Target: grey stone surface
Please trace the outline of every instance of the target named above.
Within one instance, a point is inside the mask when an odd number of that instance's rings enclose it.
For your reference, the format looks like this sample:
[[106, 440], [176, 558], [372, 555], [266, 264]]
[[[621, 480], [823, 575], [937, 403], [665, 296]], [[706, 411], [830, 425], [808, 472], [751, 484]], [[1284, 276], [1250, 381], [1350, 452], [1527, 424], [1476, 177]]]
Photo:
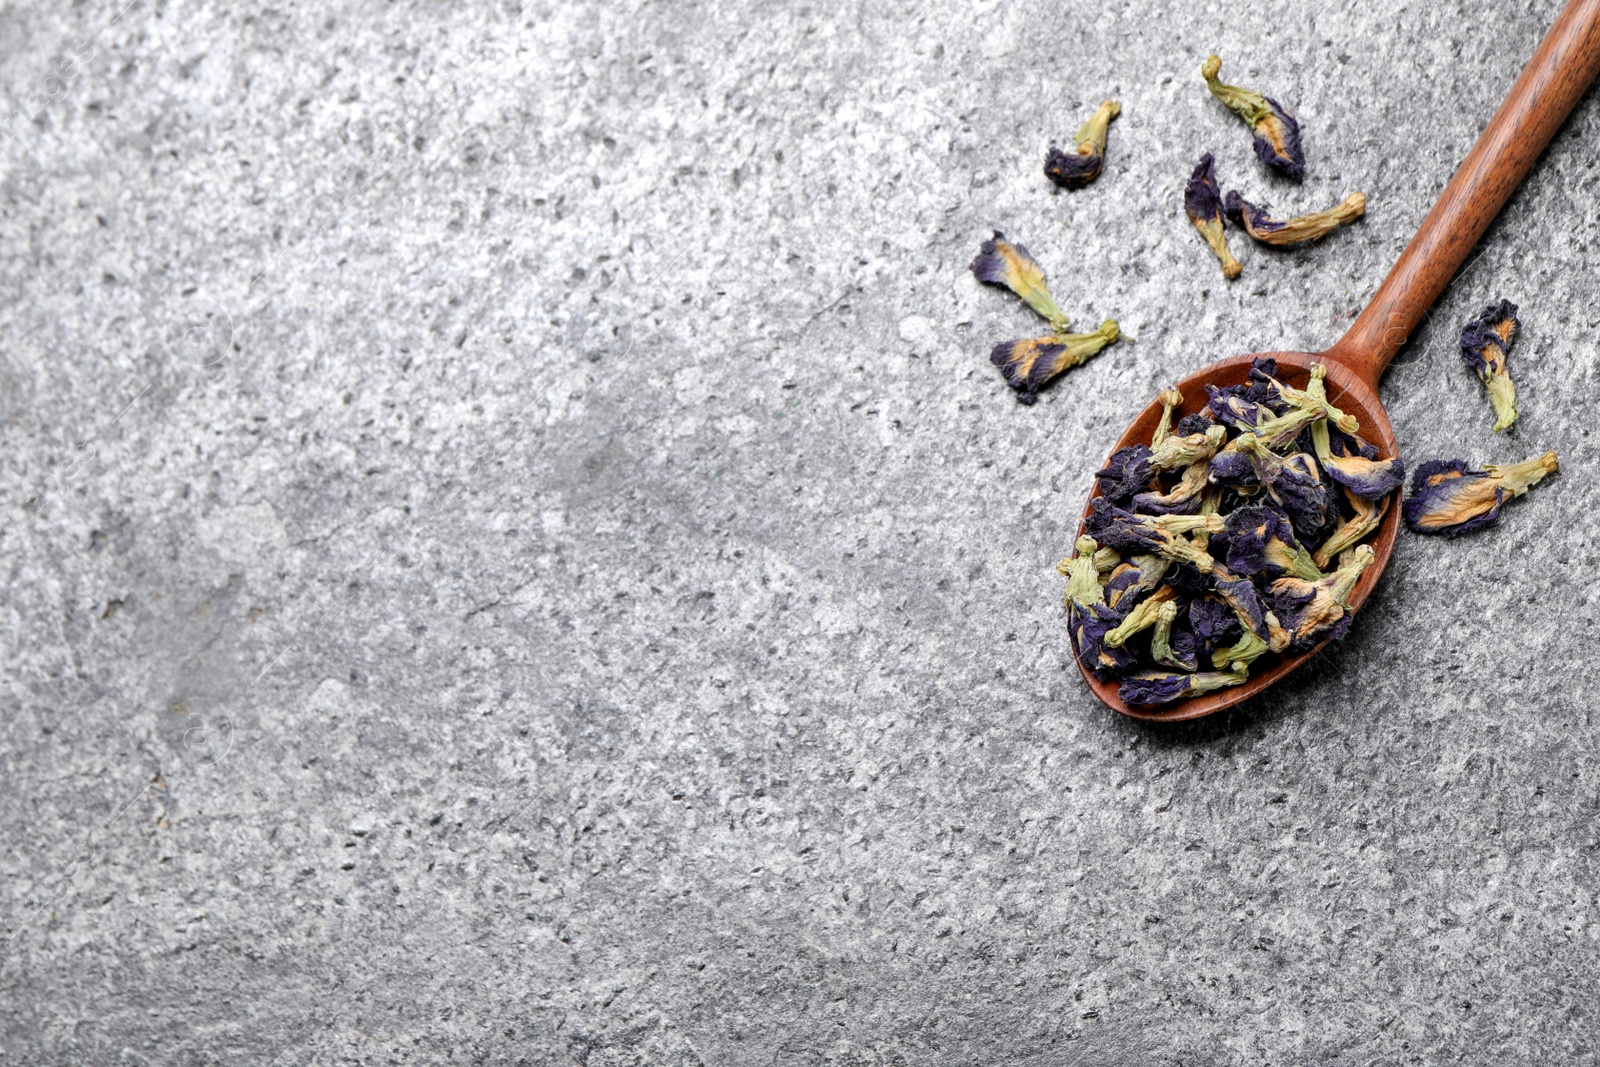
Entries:
[[[1555, 447], [1564, 467], [1487, 534], [1452, 543], [1407, 537], [1349, 641], [1255, 704], [1190, 727], [1145, 729], [1095, 705], [1071, 665], [1054, 571], [1098, 458], [1158, 387], [1219, 354], [1330, 344], [1370, 295], [1554, 15], [1556, 3], [1190, 4], [449, 4], [360, 0], [288, 6], [135, 0], [129, 6], [0, 4], [0, 84], [9, 108], [0, 161], [0, 469], [4, 470], [0, 1061], [28, 1064], [1102, 1064], [1580, 1062], [1600, 1029], [1595, 628], [1596, 98], [1588, 98], [1384, 384], [1405, 454], [1504, 462]], [[1008, 397], [985, 353], [1032, 325], [1020, 304], [975, 285], [964, 268], [991, 226], [1030, 243], [1079, 321], [1118, 317], [1132, 336], [1025, 410]], [[1226, 285], [1180, 213], [1181, 182], [1208, 148], [1225, 183], [1297, 211], [1366, 190], [1369, 218], [1315, 249], [1280, 253], [1235, 243], [1247, 273]], [[1312, 168], [1303, 188], [1284, 187], [1251, 161], [1246, 132], [1205, 96], [1195, 70], [1214, 47], [1229, 77], [1280, 93], [1304, 120]], [[1519, 429], [1503, 438], [1451, 345], [1463, 316], [1500, 294], [1524, 305]], [[1060, 195], [1040, 176], [1041, 155], [1107, 94], [1125, 102], [1098, 185]]]

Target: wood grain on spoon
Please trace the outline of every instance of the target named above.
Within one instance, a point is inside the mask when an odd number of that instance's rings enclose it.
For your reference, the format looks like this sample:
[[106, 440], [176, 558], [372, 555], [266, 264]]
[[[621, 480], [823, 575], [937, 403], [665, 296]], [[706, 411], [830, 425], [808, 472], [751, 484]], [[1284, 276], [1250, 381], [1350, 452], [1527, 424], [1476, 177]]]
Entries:
[[[1388, 458], [1398, 453], [1392, 429], [1376, 390], [1385, 369], [1459, 268], [1600, 71], [1600, 0], [1571, 0], [1559, 15], [1501, 105], [1362, 314], [1339, 341], [1323, 353], [1261, 353], [1277, 359], [1288, 383], [1303, 387], [1313, 361], [1326, 365], [1329, 400], [1361, 421], [1360, 434]], [[1103, 703], [1129, 717], [1165, 721], [1187, 720], [1211, 714], [1252, 697], [1318, 654], [1321, 647], [1263, 662], [1244, 684], [1173, 704], [1147, 708], [1128, 706], [1117, 695], [1117, 683], [1101, 682], [1079, 664], [1090, 687]], [[1242, 355], [1216, 362], [1178, 382], [1186, 401], [1178, 416], [1197, 410], [1206, 401], [1205, 385], [1229, 386], [1245, 382], [1253, 355]], [[1398, 502], [1393, 500], [1371, 541], [1377, 559], [1365, 570], [1350, 599], [1358, 610], [1377, 583], [1391, 555], [1400, 522]], [[1148, 442], [1161, 413], [1154, 400], [1126, 431], [1110, 452], [1128, 445]]]

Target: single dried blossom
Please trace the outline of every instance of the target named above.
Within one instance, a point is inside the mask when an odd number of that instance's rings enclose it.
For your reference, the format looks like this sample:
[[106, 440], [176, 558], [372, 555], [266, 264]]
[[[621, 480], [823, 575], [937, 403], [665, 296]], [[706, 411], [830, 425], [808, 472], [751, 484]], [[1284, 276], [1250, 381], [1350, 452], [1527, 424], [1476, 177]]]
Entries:
[[1095, 474], [1103, 497], [1120, 506], [1128, 505], [1135, 494], [1145, 491], [1149, 486], [1154, 474], [1150, 464], [1151, 450], [1145, 445], [1133, 445], [1119, 449], [1109, 458], [1106, 467]]
[[[1158, 393], [1158, 399], [1162, 406], [1162, 414], [1152, 435], [1151, 444], [1152, 448], [1159, 446], [1171, 431], [1173, 411], [1183, 403], [1182, 393], [1174, 386], [1170, 386]], [[1210, 427], [1203, 427], [1201, 432]]]
[[1087, 608], [1093, 605], [1104, 603], [1104, 594], [1095, 558], [1098, 546], [1092, 537], [1084, 536], [1077, 539], [1075, 546], [1076, 555], [1059, 563], [1056, 569], [1068, 578], [1065, 594], [1069, 607]]
[[1175, 486], [1166, 492], [1146, 492], [1135, 495], [1132, 504], [1135, 511], [1142, 514], [1158, 515], [1189, 514], [1199, 511], [1203, 496], [1208, 487], [1209, 458], [1202, 458], [1191, 464]]
[[1034, 403], [1040, 390], [1057, 376], [1069, 368], [1083, 364], [1120, 337], [1119, 325], [1113, 320], [1105, 320], [1098, 329], [1087, 333], [1058, 333], [1045, 337], [1001, 343], [991, 351], [991, 363], [1000, 368], [1008, 384], [1019, 393], [1018, 400], [1026, 405]]
[[1178, 601], [1170, 601], [1161, 605], [1151, 638], [1151, 657], [1157, 664], [1185, 671], [1193, 672], [1199, 669], [1199, 644], [1193, 631], [1179, 621], [1181, 614], [1187, 615]]
[[1069, 630], [1075, 652], [1080, 662], [1100, 679], [1109, 681], [1137, 666], [1137, 659], [1129, 649], [1107, 647], [1104, 643], [1105, 635], [1121, 622], [1121, 616], [1105, 605], [1096, 605], [1074, 612], [1069, 619]]
[[1171, 561], [1155, 554], [1142, 554], [1113, 568], [1103, 589], [1107, 606], [1119, 613], [1125, 614], [1148, 593], [1159, 586], [1172, 566]]
[[1213, 53], [1203, 65], [1201, 73], [1213, 95], [1238, 115], [1253, 129], [1255, 154], [1264, 165], [1297, 182], [1304, 178], [1305, 158], [1298, 123], [1294, 117], [1275, 100], [1260, 93], [1222, 83], [1219, 79], [1221, 59]]
[[1349, 598], [1363, 571], [1374, 562], [1375, 553], [1371, 545], [1357, 545], [1342, 559], [1340, 567], [1332, 573], [1314, 581], [1288, 576], [1275, 580], [1269, 591], [1274, 610], [1282, 619], [1292, 638], [1290, 647], [1298, 652], [1308, 650], [1324, 639], [1340, 640], [1348, 631], [1353, 614]]
[[1320, 569], [1326, 569], [1342, 552], [1363, 540], [1378, 527], [1389, 505], [1389, 497], [1378, 500], [1367, 499], [1351, 492], [1348, 488], [1340, 487], [1354, 511], [1354, 516], [1343, 523], [1312, 556], [1314, 564]]
[[1084, 187], [1098, 177], [1102, 170], [1109, 122], [1120, 114], [1121, 108], [1117, 101], [1106, 100], [1084, 124], [1073, 139], [1073, 150], [1064, 152], [1052, 144], [1048, 150], [1044, 170], [1046, 175], [1059, 186], [1066, 188]]
[[1507, 369], [1506, 361], [1520, 328], [1517, 305], [1502, 300], [1485, 308], [1464, 326], [1460, 338], [1461, 357], [1466, 366], [1477, 374], [1484, 384], [1496, 415], [1493, 429], [1498, 432], [1513, 426], [1518, 415], [1515, 388]]
[[1148, 671], [1137, 672], [1124, 679], [1119, 687], [1119, 697], [1127, 704], [1161, 704], [1196, 696], [1219, 689], [1240, 684], [1248, 679], [1247, 671], [1239, 670], [1228, 672], [1205, 672], [1195, 673]]
[[1044, 271], [1022, 244], [1008, 241], [1003, 233], [996, 230], [991, 238], [981, 245], [979, 254], [969, 266], [978, 281], [1008, 288], [1047, 321], [1054, 332], [1065, 333], [1069, 327], [1068, 319], [1056, 303], [1048, 288]]
[[1230, 572], [1245, 575], [1261, 575], [1274, 577], [1287, 574], [1311, 580], [1318, 580], [1324, 575], [1295, 537], [1290, 522], [1280, 511], [1264, 506], [1256, 505], [1241, 508], [1230, 513], [1226, 519], [1229, 542], [1226, 565]]
[[1504, 501], [1523, 494], [1546, 475], [1560, 470], [1556, 453], [1552, 451], [1524, 462], [1507, 465], [1487, 465], [1484, 470], [1473, 470], [1462, 460], [1433, 460], [1421, 464], [1413, 474], [1411, 496], [1404, 502], [1403, 515], [1408, 526], [1417, 533], [1453, 536], [1489, 525], [1498, 519]]
[[1214, 157], [1209, 152], [1202, 156], [1187, 184], [1185, 192], [1185, 211], [1191, 223], [1201, 235], [1220, 262], [1224, 276], [1229, 279], [1236, 278], [1242, 271], [1242, 266], [1233, 256], [1228, 247], [1224, 230], [1224, 217], [1223, 204], [1214, 173]]
[[1270, 451], [1250, 433], [1244, 433], [1233, 442], [1235, 449], [1249, 457], [1258, 478], [1271, 497], [1289, 517], [1297, 534], [1309, 538], [1315, 536], [1327, 524], [1330, 502], [1319, 470], [1313, 458], [1307, 453], [1296, 453], [1284, 458]]
[[1270, 205], [1264, 204], [1258, 206], [1246, 200], [1236, 191], [1228, 191], [1224, 203], [1225, 215], [1240, 223], [1249, 236], [1261, 243], [1280, 246], [1296, 244], [1321, 238], [1333, 230], [1364, 215], [1366, 198], [1362, 192], [1351, 193], [1334, 208], [1281, 220], [1270, 216]]
[[1183, 437], [1169, 435], [1151, 449], [1150, 460], [1151, 469], [1158, 472], [1180, 468], [1186, 468], [1194, 463], [1211, 459], [1221, 448], [1227, 434], [1223, 426], [1212, 426], [1204, 432]]
[[1108, 647], [1119, 648], [1125, 645], [1129, 639], [1156, 624], [1162, 605], [1175, 602], [1179, 593], [1168, 584], [1156, 590], [1127, 613], [1119, 624], [1105, 635], [1104, 642]]

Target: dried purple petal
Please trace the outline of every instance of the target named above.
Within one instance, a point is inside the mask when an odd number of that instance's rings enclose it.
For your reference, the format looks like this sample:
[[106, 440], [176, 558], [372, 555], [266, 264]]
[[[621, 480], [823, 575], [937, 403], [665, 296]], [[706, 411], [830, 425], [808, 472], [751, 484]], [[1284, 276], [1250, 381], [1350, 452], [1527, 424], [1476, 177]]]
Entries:
[[1190, 465], [1180, 480], [1172, 489], [1165, 492], [1146, 492], [1135, 495], [1132, 502], [1134, 510], [1139, 513], [1152, 515], [1193, 514], [1199, 509], [1203, 495], [1208, 486], [1207, 478], [1209, 459], [1200, 459]]
[[1162, 606], [1151, 637], [1151, 657], [1157, 664], [1183, 671], [1193, 672], [1199, 669], [1199, 643], [1194, 634], [1181, 620], [1187, 616], [1187, 605], [1174, 600]]
[[1209, 646], [1224, 646], [1235, 642], [1242, 632], [1238, 615], [1232, 605], [1214, 594], [1208, 594], [1191, 599], [1188, 610], [1190, 627], [1198, 638]]
[[1371, 546], [1362, 544], [1351, 550], [1346, 561], [1333, 573], [1314, 581], [1288, 576], [1278, 579], [1269, 590], [1275, 614], [1279, 615], [1292, 637], [1291, 648], [1297, 651], [1308, 650], [1324, 639], [1340, 640], [1348, 631], [1354, 610], [1349, 603], [1349, 597], [1363, 571], [1374, 562], [1375, 554]]
[[1054, 183], [1065, 188], [1083, 187], [1097, 178], [1102, 171], [1109, 121], [1119, 115], [1121, 108], [1118, 102], [1107, 99], [1078, 131], [1073, 140], [1074, 149], [1065, 153], [1052, 144], [1048, 150], [1044, 172]]
[[1465, 324], [1460, 337], [1461, 357], [1466, 366], [1477, 374], [1485, 386], [1497, 417], [1493, 429], [1498, 432], [1511, 427], [1518, 416], [1515, 388], [1507, 369], [1506, 361], [1520, 328], [1517, 305], [1505, 300], [1484, 308], [1479, 315]]
[[1172, 432], [1176, 436], [1191, 436], [1195, 434], [1204, 434], [1212, 426], [1216, 424], [1214, 420], [1207, 409], [1203, 409], [1179, 420]]
[[1274, 577], [1287, 574], [1311, 580], [1321, 579], [1322, 573], [1295, 537], [1289, 520], [1280, 512], [1268, 507], [1256, 505], [1239, 509], [1229, 514], [1226, 519], [1229, 542], [1226, 565], [1230, 572], [1245, 575], [1262, 575]]
[[1433, 460], [1421, 464], [1413, 474], [1412, 493], [1404, 504], [1403, 515], [1407, 524], [1414, 532], [1455, 536], [1490, 524], [1497, 520], [1504, 500], [1523, 494], [1546, 475], [1560, 470], [1556, 454], [1552, 451], [1521, 463], [1506, 465], [1489, 465], [1481, 471], [1471, 469], [1462, 460]]
[[1261, 483], [1256, 473], [1255, 466], [1250, 457], [1237, 450], [1225, 450], [1218, 453], [1210, 462], [1208, 470], [1208, 479], [1212, 484], [1250, 489], [1259, 488]]
[[1214, 173], [1214, 157], [1209, 152], [1202, 156], [1187, 184], [1185, 192], [1185, 211], [1192, 224], [1205, 240], [1221, 264], [1224, 277], [1231, 279], [1242, 273], [1242, 266], [1233, 256], [1227, 245], [1224, 229], [1223, 204]]
[[1359, 457], [1338, 457], [1330, 454], [1322, 459], [1322, 467], [1333, 480], [1357, 496], [1370, 500], [1376, 500], [1386, 496], [1403, 485], [1405, 470], [1403, 459], [1396, 457], [1386, 460], [1371, 460]]
[[1063, 371], [1087, 361], [1120, 337], [1117, 322], [1107, 319], [1096, 331], [1084, 334], [1060, 333], [1045, 337], [1008, 342], [997, 345], [991, 353], [991, 363], [1000, 368], [1008, 384], [1019, 392], [1018, 400], [1026, 405], [1034, 403], [1040, 390]]
[[995, 230], [991, 239], [984, 242], [969, 268], [980, 282], [1006, 287], [1018, 296], [1050, 324], [1053, 331], [1063, 334], [1069, 327], [1068, 319], [1056, 303], [1048, 288], [1043, 270], [1022, 244], [1008, 241], [1003, 233]]
[[1290, 519], [1295, 531], [1300, 536], [1313, 541], [1328, 522], [1330, 504], [1320, 470], [1309, 454], [1299, 452], [1283, 458], [1267, 449], [1250, 433], [1244, 433], [1232, 443], [1234, 448], [1249, 457], [1262, 484]]
[[1208, 403], [1206, 409], [1214, 420], [1237, 430], [1251, 432], [1261, 423], [1272, 417], [1276, 414], [1263, 404], [1247, 399], [1244, 395], [1245, 387], [1231, 387], [1227, 388], [1207, 385]]
[[1305, 157], [1298, 124], [1294, 117], [1275, 100], [1260, 93], [1225, 84], [1218, 79], [1221, 63], [1219, 56], [1213, 55], [1206, 60], [1201, 72], [1213, 94], [1251, 126], [1254, 136], [1254, 147], [1257, 157], [1264, 165], [1297, 182], [1304, 177]]
[[1153, 554], [1136, 555], [1129, 561], [1118, 565], [1112, 570], [1104, 588], [1105, 599], [1108, 606], [1120, 615], [1125, 615], [1146, 595], [1158, 587], [1172, 566], [1169, 560]]
[[1119, 697], [1127, 704], [1161, 704], [1200, 695], [1217, 689], [1240, 684], [1247, 680], [1248, 673], [1244, 670], [1231, 672], [1182, 673], [1158, 671], [1141, 671], [1126, 677], [1119, 688]]
[[1154, 475], [1150, 466], [1151, 450], [1145, 445], [1133, 445], [1119, 449], [1110, 458], [1106, 467], [1096, 474], [1101, 493], [1112, 502], [1120, 506], [1128, 506], [1134, 495], [1147, 489]]
[[1094, 605], [1084, 609], [1075, 609], [1069, 613], [1069, 629], [1075, 654], [1081, 663], [1103, 681], [1109, 681], [1137, 666], [1137, 657], [1128, 649], [1107, 647], [1104, 643], [1105, 635], [1118, 625], [1121, 617], [1104, 605]]
[[1352, 193], [1333, 208], [1282, 220], [1274, 218], [1269, 214], [1270, 205], [1264, 204], [1257, 206], [1246, 200], [1236, 191], [1229, 191], [1224, 201], [1225, 214], [1237, 221], [1253, 239], [1265, 244], [1280, 246], [1292, 245], [1321, 238], [1340, 226], [1364, 216], [1366, 197], [1362, 192]]

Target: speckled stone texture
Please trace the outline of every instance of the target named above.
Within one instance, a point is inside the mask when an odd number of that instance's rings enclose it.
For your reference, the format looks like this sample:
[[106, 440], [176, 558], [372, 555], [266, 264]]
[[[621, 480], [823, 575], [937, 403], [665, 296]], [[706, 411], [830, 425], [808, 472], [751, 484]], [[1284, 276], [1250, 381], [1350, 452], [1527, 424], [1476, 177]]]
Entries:
[[[1198, 3], [476, 4], [365, 0], [296, 4], [114, 2], [0, 5], [0, 470], [4, 714], [0, 718], [0, 1062], [42, 1064], [1098, 1065], [1584, 1062], [1600, 1029], [1596, 571], [1597, 97], [1589, 96], [1383, 384], [1405, 457], [1504, 462], [1556, 448], [1564, 468], [1484, 533], [1454, 542], [1407, 537], [1349, 641], [1259, 701], [1188, 727], [1146, 728], [1094, 704], [1070, 661], [1056, 572], [1093, 471], [1124, 423], [1165, 383], [1223, 353], [1331, 344], [1373, 291], [1555, 14], [1555, 2]], [[976, 286], [965, 266], [994, 226], [1031, 245], [1076, 322], [1117, 317], [1131, 337], [1022, 408], [986, 361], [989, 347], [1036, 325], [1008, 294]], [[1232, 239], [1246, 273], [1229, 285], [1180, 211], [1183, 180], [1206, 149], [1227, 187], [1292, 214], [1365, 190], [1368, 218], [1311, 249], [1278, 251]], [[1277, 94], [1303, 121], [1310, 174], [1294, 188], [1254, 163], [1247, 131], [1205, 93], [1197, 67], [1214, 48], [1229, 79]], [[1501, 295], [1522, 305], [1519, 426], [1505, 437], [1453, 348], [1460, 321]], [[1107, 95], [1124, 102], [1098, 183], [1062, 194], [1041, 175], [1043, 155]]]

